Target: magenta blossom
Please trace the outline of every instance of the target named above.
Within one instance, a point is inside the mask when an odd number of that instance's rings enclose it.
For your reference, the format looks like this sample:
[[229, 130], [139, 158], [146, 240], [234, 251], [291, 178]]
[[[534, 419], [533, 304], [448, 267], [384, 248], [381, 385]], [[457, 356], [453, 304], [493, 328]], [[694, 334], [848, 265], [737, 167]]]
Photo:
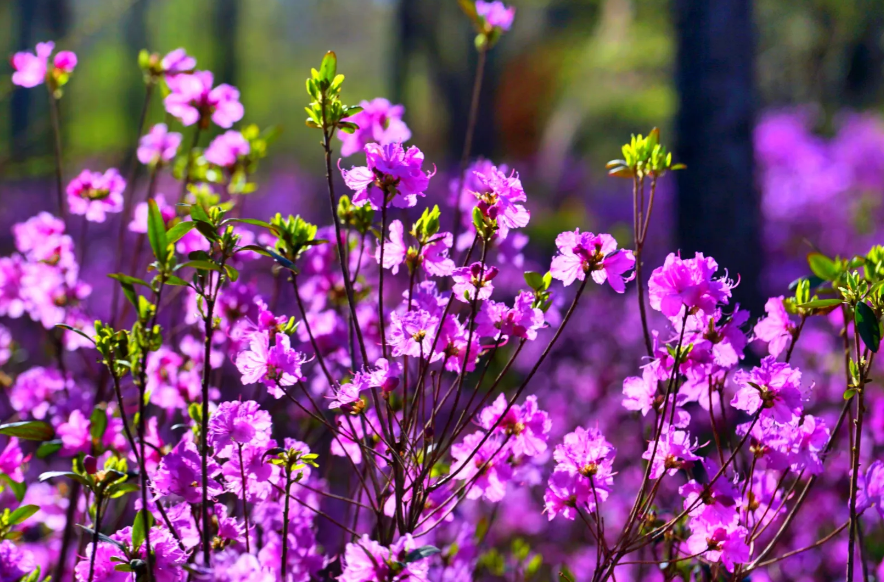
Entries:
[[761, 410], [761, 417], [769, 416], [780, 423], [789, 423], [793, 417], [801, 415], [803, 394], [800, 384], [801, 374], [800, 370], [792, 368], [787, 363], [778, 363], [772, 355], [763, 359], [760, 366], [754, 368], [749, 372], [738, 370], [734, 376], [734, 382], [740, 387], [730, 404], [736, 408], [752, 415]]
[[452, 466], [451, 475], [470, 484], [466, 496], [470, 499], [478, 499], [484, 497], [487, 501], [496, 502], [502, 500], [506, 493], [506, 486], [513, 476], [513, 468], [507, 460], [509, 453], [508, 446], [503, 438], [486, 438], [485, 432], [476, 432], [464, 437], [462, 442], [451, 446]]
[[768, 298], [765, 307], [767, 317], [759, 320], [753, 329], [757, 339], [768, 343], [768, 350], [771, 356], [777, 357], [791, 345], [796, 331], [796, 326], [790, 319], [783, 302], [783, 296]]
[[688, 555], [700, 554], [701, 558], [713, 563], [721, 562], [729, 572], [733, 572], [736, 564], [748, 563], [750, 559], [750, 550], [744, 539], [750, 534], [746, 527], [738, 526], [724, 527], [718, 526], [712, 528], [694, 530], [686, 543], [686, 551]]
[[206, 160], [213, 164], [226, 168], [232, 168], [237, 162], [240, 156], [244, 156], [250, 153], [250, 144], [243, 136], [240, 131], [230, 130], [214, 138], [204, 153]]
[[18, 438], [12, 436], [9, 440], [4, 449], [0, 451], [0, 472], [10, 477], [12, 480], [20, 483], [24, 481], [23, 465], [30, 459], [30, 455], [25, 456], [20, 447]]
[[480, 300], [486, 300], [491, 296], [494, 287], [491, 281], [497, 276], [499, 271], [496, 267], [484, 265], [478, 261], [467, 267], [456, 268], [452, 272], [452, 277], [454, 281], [453, 291], [454, 297], [465, 303], [469, 303], [476, 297]]
[[123, 193], [126, 187], [125, 181], [115, 168], [110, 168], [104, 174], [84, 170], [67, 185], [67, 200], [71, 213], [77, 215], [84, 215], [88, 221], [101, 223], [105, 221], [107, 213], [113, 213], [120, 212], [123, 207]]
[[410, 534], [406, 534], [388, 548], [383, 546], [364, 535], [359, 539], [347, 544], [342, 559], [342, 574], [336, 579], [343, 582], [428, 582], [429, 559], [423, 558], [406, 563], [405, 558], [412, 551], [419, 547]]
[[[398, 220], [394, 220], [389, 224], [388, 231], [389, 238], [384, 242], [383, 249], [383, 268], [390, 269], [393, 274], [397, 274], [400, 266], [405, 259], [407, 254], [408, 248], [404, 240], [404, 228], [402, 222]], [[380, 264], [381, 256], [381, 246], [379, 243], [375, 250], [375, 258]]]
[[169, 132], [165, 123], [158, 123], [151, 128], [149, 132], [140, 138], [137, 153], [138, 160], [143, 164], [153, 166], [170, 162], [176, 155], [182, 139], [182, 134], [175, 132]]
[[300, 366], [306, 361], [306, 356], [291, 348], [289, 335], [281, 334], [275, 334], [275, 344], [271, 347], [269, 333], [254, 333], [251, 338], [248, 350], [241, 352], [236, 359], [236, 365], [242, 376], [242, 383], [247, 384], [253, 384], [262, 381], [268, 389], [268, 392], [276, 398], [280, 398], [285, 394], [281, 387], [290, 386], [304, 379]]
[[337, 132], [342, 141], [341, 152], [341, 157], [347, 157], [363, 149], [366, 144], [374, 142], [383, 146], [394, 143], [406, 143], [411, 137], [411, 132], [407, 126], [402, 120], [405, 108], [401, 105], [392, 105], [386, 98], [376, 98], [370, 101], [362, 101], [359, 105], [363, 108], [360, 112], [344, 120], [356, 124], [359, 128], [353, 133]]
[[195, 69], [197, 62], [195, 58], [187, 54], [185, 48], [179, 48], [171, 51], [164, 56], [161, 62], [162, 70], [168, 76], [191, 72]]
[[377, 211], [383, 206], [394, 206], [400, 208], [408, 208], [416, 205], [418, 196], [423, 196], [431, 177], [435, 174], [435, 170], [425, 173], [422, 169], [424, 155], [417, 147], [411, 146], [406, 151], [400, 143], [382, 145], [370, 143], [364, 147], [367, 165], [346, 170], [341, 169], [346, 185], [355, 192], [352, 200], [355, 205], [362, 206], [368, 203]]
[[[37, 43], [35, 53], [25, 52], [18, 52], [11, 59], [12, 66], [15, 71], [12, 76], [13, 84], [26, 88], [32, 88], [44, 83], [49, 70], [48, 59], [54, 49], [54, 42]], [[72, 51], [61, 51], [53, 58], [53, 69], [63, 74], [69, 74], [73, 72], [77, 64], [77, 57]]]
[[252, 401], [228, 401], [220, 404], [209, 420], [208, 433], [209, 444], [214, 448], [216, 455], [231, 456], [235, 448], [247, 444], [265, 444], [270, 440], [271, 426], [271, 418], [268, 412], [260, 409], [259, 403]]
[[429, 359], [439, 319], [424, 310], [413, 310], [400, 315], [394, 312], [391, 316], [390, 326], [387, 331], [387, 341], [393, 349], [392, 355], [398, 357], [403, 355]]
[[857, 511], [861, 512], [869, 508], [874, 507], [883, 520], [884, 518], [884, 462], [876, 460], [861, 474], [858, 477], [857, 502]]
[[587, 273], [591, 273], [593, 280], [598, 284], [603, 284], [606, 280], [617, 293], [625, 292], [625, 282], [632, 280], [634, 274], [624, 278], [622, 274], [631, 270], [636, 262], [631, 250], [617, 250], [616, 240], [609, 234], [596, 235], [590, 232], [581, 233], [578, 228], [573, 232], [563, 232], [556, 237], [556, 244], [560, 253], [553, 258], [550, 270], [552, 277], [561, 281], [567, 287], [576, 280], [583, 281]]
[[549, 479], [544, 497], [545, 509], [551, 520], [558, 515], [573, 521], [576, 516], [576, 509], [581, 508], [591, 512], [597, 511], [597, 502], [605, 501], [613, 487], [613, 473], [612, 469], [615, 450], [597, 429], [585, 429], [578, 427], [575, 431], [566, 435], [562, 444], [556, 446], [553, 457], [558, 463]]
[[544, 326], [544, 315], [541, 309], [533, 307], [534, 296], [531, 292], [523, 291], [516, 297], [513, 308], [508, 308], [505, 304], [489, 300], [485, 302], [476, 318], [476, 332], [483, 337], [491, 337], [502, 341], [509, 337], [516, 337], [529, 340], [536, 339], [538, 330]]
[[[153, 482], [153, 486], [158, 496], [177, 496], [189, 503], [199, 503], [201, 499], [202, 484], [201, 471], [201, 457], [190, 437], [186, 435], [171, 452], [165, 455], [157, 468]], [[218, 465], [210, 456], [208, 470], [208, 495], [213, 498], [223, 493], [223, 489], [214, 477], [221, 471]]]
[[546, 451], [552, 423], [548, 413], [538, 408], [536, 395], [529, 395], [521, 406], [515, 404], [508, 409], [508, 399], [501, 393], [493, 404], [482, 410], [479, 415], [478, 424], [486, 430], [495, 432], [510, 437], [512, 452], [516, 455], [530, 457], [540, 455]]
[[510, 229], [526, 227], [530, 219], [530, 212], [521, 203], [526, 201], [527, 197], [517, 173], [513, 171], [509, 177], [496, 167], [490, 166], [474, 173], [477, 183], [477, 190], [472, 193], [478, 200], [477, 206], [485, 217], [497, 220], [498, 229], [497, 233], [501, 239], [506, 239]]
[[244, 109], [239, 100], [239, 91], [226, 83], [213, 88], [213, 74], [209, 71], [197, 71], [192, 74], [182, 74], [168, 77], [167, 81], [171, 92], [164, 100], [166, 111], [171, 115], [179, 119], [183, 125], [188, 126], [199, 122], [204, 129], [208, 127], [209, 119], [221, 128], [229, 128], [244, 116]]
[[646, 451], [642, 456], [643, 459], [652, 460], [650, 478], [659, 479], [665, 472], [672, 476], [680, 470], [689, 468], [693, 462], [702, 459], [693, 452], [700, 447], [696, 440], [691, 441], [689, 433], [685, 430], [680, 430], [667, 426], [657, 441], [651, 441]]
[[476, 12], [482, 18], [486, 25], [493, 28], [497, 28], [503, 31], [508, 31], [511, 27], [514, 20], [515, 12], [515, 7], [507, 7], [501, 0], [496, 0], [489, 2], [482, 0], [476, 0]]
[[670, 318], [679, 317], [685, 307], [693, 314], [701, 312], [706, 315], [712, 315], [719, 304], [727, 304], [735, 284], [726, 278], [713, 279], [719, 264], [712, 258], [697, 252], [693, 259], [683, 260], [678, 254], [670, 253], [662, 266], [654, 270], [648, 282], [650, 306]]

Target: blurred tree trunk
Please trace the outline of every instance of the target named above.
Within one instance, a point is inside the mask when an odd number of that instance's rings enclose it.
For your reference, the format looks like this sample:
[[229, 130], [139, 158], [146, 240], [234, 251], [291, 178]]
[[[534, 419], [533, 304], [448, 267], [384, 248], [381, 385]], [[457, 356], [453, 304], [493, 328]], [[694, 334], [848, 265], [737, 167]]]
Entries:
[[741, 284], [734, 290], [735, 300], [758, 316], [764, 303], [761, 293], [762, 254], [759, 199], [754, 178], [754, 162], [752, 136], [755, 100], [754, 75], [754, 39], [752, 0], [676, 0], [674, 5], [678, 47], [676, 82], [679, 95], [679, 110], [676, 122], [677, 140], [675, 159], [688, 165], [688, 170], [677, 173], [678, 198], [677, 205], [678, 241], [684, 257], [691, 256], [697, 251], [713, 256], [732, 278], [741, 277]]
[[215, 38], [219, 41], [215, 47], [216, 55], [216, 64], [214, 68], [215, 76], [215, 84], [228, 83], [235, 86], [238, 66], [237, 57], [237, 22], [240, 9], [239, 0], [215, 0], [213, 14], [215, 29]]
[[[11, 105], [11, 156], [14, 161], [21, 161], [27, 157], [28, 125], [30, 105], [29, 91], [16, 90], [12, 92]], [[36, 3], [29, 0], [18, 0], [17, 5], [18, 22], [15, 28], [18, 32], [18, 36], [16, 40], [16, 51], [32, 50], [35, 43], [36, 13], [37, 8]]]

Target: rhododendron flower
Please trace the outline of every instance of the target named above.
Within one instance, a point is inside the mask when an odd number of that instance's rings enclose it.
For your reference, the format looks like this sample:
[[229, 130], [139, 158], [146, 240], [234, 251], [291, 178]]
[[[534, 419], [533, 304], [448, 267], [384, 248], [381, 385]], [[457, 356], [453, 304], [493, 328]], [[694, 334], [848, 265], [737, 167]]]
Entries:
[[1, 366], [8, 362], [12, 354], [12, 334], [7, 327], [0, 325], [0, 366]]
[[713, 563], [722, 562], [729, 573], [733, 572], [736, 564], [748, 563], [750, 559], [750, 549], [744, 540], [750, 532], [744, 527], [740, 526], [726, 527], [720, 526], [708, 529], [700, 529], [693, 532], [686, 542], [686, 551], [688, 555], [701, 554], [701, 558]]
[[11, 257], [0, 257], [0, 316], [8, 316], [12, 318], [20, 318], [25, 311], [25, 303], [21, 296], [22, 259], [16, 255]]
[[149, 132], [140, 138], [137, 153], [138, 160], [143, 164], [152, 166], [162, 163], [164, 164], [170, 162], [176, 155], [182, 139], [182, 134], [175, 132], [169, 132], [165, 123], [158, 123], [151, 128]]
[[281, 334], [276, 334], [274, 346], [270, 346], [269, 333], [257, 333], [252, 335], [249, 345], [249, 350], [240, 353], [236, 359], [236, 365], [242, 376], [242, 383], [247, 384], [253, 384], [260, 381], [264, 383], [271, 395], [278, 399], [284, 395], [284, 391], [280, 387], [291, 386], [304, 379], [301, 370], [301, 366], [306, 360], [306, 356], [291, 348], [289, 335]]
[[[153, 479], [153, 487], [159, 496], [172, 495], [180, 497], [188, 503], [200, 503], [202, 490], [201, 465], [201, 456], [191, 439], [185, 436], [174, 449], [164, 456], [157, 469]], [[213, 498], [223, 492], [222, 486], [213, 478], [221, 471], [219, 465], [210, 457], [208, 463], [208, 476], [207, 489], [209, 497]]]
[[[115, 544], [100, 542], [97, 547], [91, 543], [86, 546], [84, 556], [75, 567], [74, 572], [77, 582], [89, 582], [89, 575], [92, 558], [94, 552], [93, 582], [126, 582], [131, 578], [131, 574], [114, 570], [118, 562], [111, 559], [125, 560], [123, 553]], [[116, 539], [116, 534], [110, 538], [121, 541]]]
[[4, 449], [0, 450], [0, 472], [9, 476], [12, 480], [20, 483], [24, 481], [23, 464], [30, 459], [30, 454], [26, 457], [23, 453], [20, 447], [18, 438], [12, 436], [7, 443]]
[[765, 305], [766, 317], [758, 321], [754, 328], [754, 333], [759, 340], [768, 342], [768, 350], [771, 356], [777, 357], [791, 345], [797, 327], [790, 319], [783, 302], [783, 296], [768, 298]]
[[527, 197], [517, 173], [513, 172], [509, 177], [496, 167], [490, 166], [481, 171], [476, 171], [474, 175], [478, 183], [477, 188], [473, 193], [478, 200], [477, 206], [484, 216], [497, 220], [498, 229], [497, 234], [502, 239], [506, 239], [510, 229], [526, 227], [530, 219], [530, 212], [520, 203], [526, 201]]
[[90, 426], [90, 422], [80, 410], [74, 410], [66, 421], [57, 427], [56, 432], [62, 442], [62, 448], [58, 453], [63, 456], [73, 456], [82, 452], [84, 453], [89, 451], [91, 445]]
[[209, 144], [204, 153], [206, 160], [215, 165], [227, 168], [233, 167], [236, 163], [239, 157], [249, 154], [251, 150], [249, 142], [244, 137], [240, 131], [230, 130], [218, 136]]
[[692, 462], [702, 459], [693, 452], [699, 448], [697, 441], [692, 442], [689, 433], [684, 430], [678, 430], [672, 427], [665, 427], [659, 439], [650, 442], [642, 458], [646, 460], [652, 459], [650, 477], [652, 479], [658, 479], [668, 472], [671, 477], [681, 469], [687, 469]]
[[[513, 454], [530, 457], [542, 454], [547, 450], [547, 443], [552, 425], [552, 421], [547, 412], [540, 410], [537, 404], [537, 397], [533, 395], [526, 397], [524, 404], [520, 405], [515, 404], [506, 411], [509, 403], [504, 394], [500, 394], [493, 404], [483, 409], [479, 414], [478, 425], [490, 432], [494, 426], [494, 432], [509, 436]], [[503, 420], [496, 424], [502, 415]]]
[[233, 453], [233, 449], [239, 446], [249, 444], [263, 444], [269, 441], [271, 430], [271, 418], [269, 412], [262, 410], [257, 402], [251, 401], [228, 401], [220, 404], [209, 420], [208, 431], [209, 444], [214, 448], [216, 455], [229, 456]]
[[[588, 479], [577, 473], [561, 470], [555, 470], [550, 476], [544, 496], [544, 512], [547, 513], [550, 521], [559, 516], [572, 521], [576, 519], [578, 508], [589, 512], [593, 512], [597, 509], [591, 485]], [[601, 501], [601, 496], [607, 496], [607, 491], [602, 491], [599, 496]]]
[[597, 429], [585, 429], [579, 426], [575, 431], [566, 435], [562, 444], [556, 445], [553, 456], [558, 464], [550, 477], [544, 497], [546, 511], [550, 520], [559, 515], [571, 520], [575, 518], [575, 509], [579, 507], [591, 512], [597, 510], [596, 501], [601, 502], [606, 500], [613, 485], [613, 473], [612, 469], [615, 450]]
[[398, 357], [403, 355], [421, 358], [430, 358], [431, 352], [438, 323], [438, 319], [427, 312], [419, 309], [400, 314], [394, 312], [391, 316], [390, 326], [387, 331], [387, 342], [393, 348], [392, 355]]
[[383, 146], [394, 143], [406, 143], [411, 137], [411, 132], [407, 126], [402, 120], [404, 109], [403, 105], [392, 105], [386, 98], [376, 98], [372, 100], [360, 102], [361, 111], [344, 120], [356, 124], [359, 128], [353, 133], [337, 132], [342, 141], [340, 153], [342, 157], [347, 157], [363, 149], [366, 144], [374, 142]]
[[761, 409], [761, 417], [770, 416], [779, 423], [787, 423], [795, 416], [800, 416], [802, 409], [802, 390], [800, 386], [801, 374], [800, 370], [792, 368], [787, 364], [776, 362], [774, 355], [763, 358], [760, 366], [754, 368], [749, 372], [738, 370], [734, 376], [734, 382], [740, 387], [730, 404], [736, 408], [753, 415]]
[[167, 77], [167, 82], [171, 92], [164, 100], [166, 111], [171, 115], [179, 119], [183, 125], [188, 126], [200, 122], [202, 127], [208, 127], [209, 119], [221, 128], [229, 128], [244, 116], [244, 109], [239, 100], [239, 91], [226, 83], [213, 88], [213, 74], [209, 71], [197, 71], [191, 74], [183, 74]]
[[628, 410], [640, 411], [644, 417], [654, 408], [658, 387], [658, 381], [652, 367], [647, 365], [643, 370], [641, 377], [628, 377], [623, 380], [623, 407]]
[[[384, 205], [407, 209], [416, 205], [418, 196], [423, 196], [431, 177], [435, 174], [435, 170], [425, 173], [422, 169], [424, 155], [417, 147], [412, 146], [405, 150], [401, 144], [395, 143], [384, 145], [369, 143], [364, 148], [367, 166], [355, 167], [350, 170], [341, 170], [346, 185], [355, 192], [352, 201], [357, 207], [368, 203], [377, 211]], [[386, 202], [384, 190], [386, 189]]]
[[453, 270], [451, 275], [454, 282], [453, 291], [454, 297], [465, 303], [469, 303], [476, 297], [480, 300], [486, 300], [491, 296], [494, 287], [491, 282], [499, 273], [498, 269], [493, 266], [484, 265], [480, 262], [476, 262], [468, 267], [461, 267]]
[[[32, 88], [41, 84], [45, 81], [48, 70], [48, 59], [54, 49], [54, 42], [37, 43], [35, 53], [25, 52], [15, 53], [11, 60], [12, 66], [15, 71], [12, 76], [13, 84], [26, 88]], [[69, 74], [73, 72], [77, 64], [77, 57], [72, 51], [61, 51], [53, 58], [53, 67], [64, 74]]]
[[30, 261], [40, 262], [55, 266], [61, 269], [76, 269], [76, 261], [72, 239], [66, 234], [64, 221], [46, 212], [41, 212], [24, 222], [15, 224], [12, 229], [15, 239], [16, 248]]
[[342, 574], [336, 579], [343, 582], [428, 582], [429, 559], [423, 558], [406, 563], [405, 557], [419, 546], [409, 533], [400, 538], [388, 548], [372, 540], [366, 535], [346, 546], [342, 560]]
[[856, 503], [858, 512], [874, 507], [883, 520], [884, 518], [884, 462], [876, 460], [862, 473], [857, 477], [857, 496]]
[[[143, 234], [147, 233], [148, 228], [149, 206], [147, 202], [139, 202], [136, 206], [133, 212], [132, 220], [128, 225], [128, 229], [132, 232]], [[162, 193], [158, 193], [154, 198], [155, 201], [165, 224], [168, 224], [176, 215], [176, 210], [175, 206], [167, 203], [165, 197]]]
[[494, 0], [490, 2], [483, 0], [476, 0], [475, 6], [477, 14], [481, 17], [488, 26], [498, 28], [503, 31], [507, 31], [511, 28], [515, 14], [515, 8], [506, 6], [501, 0]]
[[123, 193], [126, 187], [125, 181], [115, 168], [111, 168], [103, 174], [84, 170], [73, 180], [67, 186], [67, 199], [71, 213], [77, 215], [85, 215], [86, 219], [93, 222], [104, 222], [107, 213], [115, 213], [121, 211], [123, 207]]
[[171, 51], [164, 56], [161, 62], [162, 70], [168, 75], [176, 75], [182, 73], [187, 73], [191, 72], [195, 69], [197, 62], [195, 58], [187, 54], [185, 48], [179, 48]]
[[684, 307], [693, 313], [701, 312], [707, 315], [713, 314], [718, 304], [727, 304], [734, 284], [726, 278], [713, 279], [719, 264], [712, 258], [697, 252], [694, 258], [683, 260], [678, 254], [670, 253], [662, 266], [654, 270], [648, 282], [650, 306], [671, 318], [679, 317]]
[[465, 496], [470, 499], [484, 498], [492, 502], [500, 501], [506, 493], [506, 486], [513, 476], [513, 468], [507, 461], [509, 449], [504, 440], [495, 438], [487, 438], [484, 432], [476, 432], [466, 436], [460, 443], [451, 446], [452, 465], [451, 473], [456, 479], [466, 481], [469, 485]]
[[511, 337], [516, 337], [531, 340], [536, 339], [538, 330], [544, 326], [544, 315], [541, 309], [533, 307], [534, 296], [531, 292], [523, 291], [517, 295], [513, 308], [508, 308], [505, 304], [489, 300], [483, 303], [479, 313], [476, 317], [476, 333], [483, 337], [490, 337], [501, 340]]
[[576, 280], [583, 281], [587, 273], [591, 273], [593, 280], [598, 284], [603, 284], [606, 280], [617, 293], [625, 292], [625, 282], [632, 280], [634, 274], [625, 278], [621, 275], [632, 269], [636, 261], [631, 250], [617, 250], [616, 240], [609, 234], [596, 235], [590, 232], [581, 233], [578, 228], [573, 232], [563, 232], [556, 237], [556, 244], [560, 253], [553, 258], [550, 270], [552, 277], [561, 281], [567, 287]]
[[[399, 267], [406, 258], [408, 247], [404, 241], [404, 228], [402, 222], [398, 220], [394, 220], [389, 224], [388, 231], [389, 238], [383, 243], [383, 268], [390, 269], [394, 275], [398, 273]], [[379, 243], [375, 250], [375, 258], [380, 264], [381, 258], [381, 244]]]
[[360, 393], [365, 390], [369, 389], [368, 378], [364, 374], [357, 373], [351, 381], [342, 385], [335, 391], [329, 404], [329, 409], [344, 408], [349, 411], [351, 404], [360, 400]]

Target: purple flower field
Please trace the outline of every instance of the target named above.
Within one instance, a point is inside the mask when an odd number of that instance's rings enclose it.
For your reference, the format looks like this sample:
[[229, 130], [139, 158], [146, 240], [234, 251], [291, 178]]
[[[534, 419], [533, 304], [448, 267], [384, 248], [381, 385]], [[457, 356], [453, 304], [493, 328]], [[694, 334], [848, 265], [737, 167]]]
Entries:
[[[143, 118], [130, 163], [118, 168], [76, 165], [66, 158], [58, 107], [83, 62], [50, 41], [14, 55], [4, 72], [18, 92], [47, 90], [54, 154], [54, 179], [8, 182], [0, 225], [13, 248], [0, 259], [0, 582], [176, 582], [208, 580], [220, 582], [479, 582], [811, 581], [884, 579], [884, 407], [879, 358], [884, 307], [884, 122], [872, 113], [841, 112], [824, 138], [811, 107], [771, 110], [758, 118], [754, 133], [765, 269], [761, 281], [750, 281], [706, 253], [681, 253], [671, 242], [673, 172], [687, 172], [657, 130], [626, 137], [607, 168], [615, 202], [598, 203], [597, 220], [575, 229], [530, 230], [549, 202], [531, 197], [532, 163], [481, 158], [472, 153], [485, 58], [506, 41], [517, 12], [499, 1], [462, 0], [464, 26], [473, 25], [479, 63], [462, 162], [438, 167], [412, 140], [406, 109], [384, 97], [363, 100], [347, 92], [347, 63], [328, 51], [309, 72], [300, 102], [316, 142], [310, 177], [277, 162], [269, 179], [258, 168], [273, 162], [276, 129], [251, 125], [238, 88], [217, 81], [187, 49], [139, 55], [146, 105], [162, 101], [165, 119]], [[734, 298], [741, 284], [765, 290], [764, 312], [750, 312]]]

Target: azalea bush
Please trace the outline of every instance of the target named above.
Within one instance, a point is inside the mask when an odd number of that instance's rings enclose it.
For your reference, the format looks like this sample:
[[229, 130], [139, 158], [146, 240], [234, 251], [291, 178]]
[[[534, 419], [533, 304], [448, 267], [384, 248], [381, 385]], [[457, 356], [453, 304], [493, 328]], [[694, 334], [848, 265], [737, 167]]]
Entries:
[[[884, 464], [874, 457], [884, 434], [884, 415], [873, 385], [884, 309], [884, 248], [811, 250], [800, 276], [767, 301], [764, 314], [749, 314], [732, 299], [739, 277], [711, 257], [653, 249], [647, 232], [660, 212], [659, 191], [672, 171], [687, 171], [664, 146], [657, 130], [630, 138], [607, 170], [632, 186], [633, 221], [629, 239], [578, 229], [557, 234], [554, 255], [543, 257], [527, 243], [531, 201], [516, 170], [470, 155], [485, 58], [511, 27], [515, 12], [501, 2], [463, 1], [464, 13], [475, 29], [479, 64], [462, 160], [435, 201], [430, 186], [443, 178], [411, 138], [402, 107], [379, 97], [352, 106], [336, 55], [329, 51], [306, 79], [306, 123], [319, 139], [314, 163], [325, 175], [326, 219], [321, 223], [245, 202], [261, 187], [254, 177], [277, 132], [247, 124], [237, 88], [215, 82], [183, 48], [164, 55], [141, 52], [146, 104], [162, 98], [168, 123], [151, 124], [145, 115], [131, 169], [81, 170], [66, 183], [58, 106], [68, 82], [76, 82], [77, 56], [47, 43], [12, 58], [12, 82], [23, 89], [46, 86], [55, 141], [57, 183], [42, 212], [12, 227], [16, 252], [0, 259], [0, 360], [6, 389], [0, 402], [0, 581], [67, 579], [98, 581], [233, 581], [704, 580], [870, 579], [884, 552], [879, 514], [884, 516]], [[89, 224], [107, 222], [118, 232], [112, 263], [100, 266], [114, 288], [96, 302], [85, 270]], [[779, 158], [771, 156], [767, 176], [777, 176]], [[41, 350], [27, 350], [36, 329]]]

